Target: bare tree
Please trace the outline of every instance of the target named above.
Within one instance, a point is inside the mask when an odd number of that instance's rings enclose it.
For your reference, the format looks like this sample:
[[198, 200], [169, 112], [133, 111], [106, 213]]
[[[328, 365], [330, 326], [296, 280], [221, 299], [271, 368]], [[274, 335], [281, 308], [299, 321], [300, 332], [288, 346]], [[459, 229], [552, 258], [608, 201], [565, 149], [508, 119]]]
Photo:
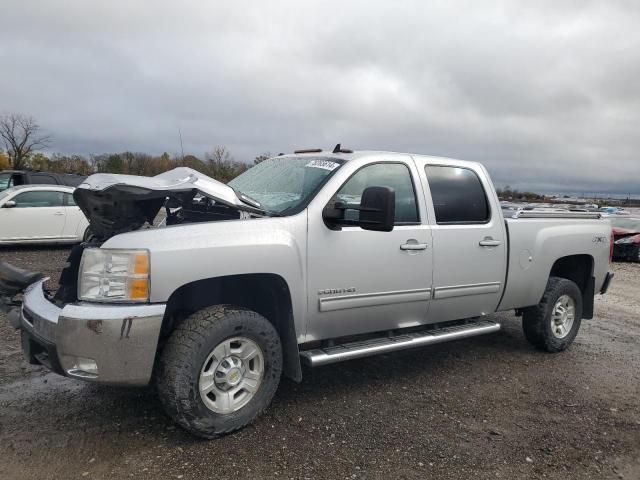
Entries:
[[271, 158], [271, 156], [270, 152], [264, 152], [254, 158], [254, 165], [256, 165], [267, 159]]
[[49, 145], [51, 137], [47, 135], [39, 135], [40, 127], [32, 117], [19, 114], [7, 114], [0, 116], [0, 136], [3, 140], [13, 168], [18, 169], [23, 168], [31, 152], [45, 147]]

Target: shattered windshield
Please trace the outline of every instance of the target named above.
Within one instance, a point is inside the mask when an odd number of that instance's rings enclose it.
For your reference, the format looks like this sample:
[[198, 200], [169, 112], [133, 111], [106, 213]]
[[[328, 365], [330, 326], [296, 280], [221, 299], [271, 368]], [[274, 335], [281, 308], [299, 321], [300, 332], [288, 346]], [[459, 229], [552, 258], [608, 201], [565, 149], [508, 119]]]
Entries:
[[260, 208], [277, 214], [292, 213], [299, 207], [305, 204], [319, 188], [342, 164], [344, 160], [303, 156], [305, 157], [277, 157], [266, 160], [251, 168], [228, 183], [238, 194], [246, 195], [260, 204]]

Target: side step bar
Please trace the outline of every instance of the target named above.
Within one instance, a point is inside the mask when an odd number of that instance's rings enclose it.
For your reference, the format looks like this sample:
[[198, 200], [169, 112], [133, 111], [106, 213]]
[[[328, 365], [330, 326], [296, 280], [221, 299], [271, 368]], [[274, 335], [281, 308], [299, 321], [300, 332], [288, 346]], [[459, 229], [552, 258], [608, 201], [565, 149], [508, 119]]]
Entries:
[[376, 338], [323, 348], [308, 350], [299, 353], [306, 365], [313, 367], [380, 354], [451, 341], [499, 331], [502, 326], [498, 323], [486, 320], [474, 320], [467, 323], [424, 331], [396, 335], [398, 336]]

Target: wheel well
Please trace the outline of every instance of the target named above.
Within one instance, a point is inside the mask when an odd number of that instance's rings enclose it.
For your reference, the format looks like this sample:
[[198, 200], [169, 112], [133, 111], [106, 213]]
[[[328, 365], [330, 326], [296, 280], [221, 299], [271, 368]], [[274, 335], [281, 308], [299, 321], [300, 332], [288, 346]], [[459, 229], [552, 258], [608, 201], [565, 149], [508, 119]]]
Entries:
[[594, 291], [593, 267], [594, 263], [593, 257], [585, 254], [581, 254], [563, 257], [556, 260], [551, 269], [550, 276], [565, 278], [576, 283], [582, 294], [583, 300], [583, 318], [589, 319], [593, 317]]
[[297, 381], [301, 381], [301, 369], [290, 294], [286, 281], [279, 275], [265, 273], [227, 276], [205, 279], [189, 283], [177, 289], [170, 297], [167, 304], [160, 335], [161, 346], [177, 326], [192, 313], [212, 305], [227, 304], [241, 306], [257, 312], [271, 322], [279, 333], [282, 344], [285, 376]]

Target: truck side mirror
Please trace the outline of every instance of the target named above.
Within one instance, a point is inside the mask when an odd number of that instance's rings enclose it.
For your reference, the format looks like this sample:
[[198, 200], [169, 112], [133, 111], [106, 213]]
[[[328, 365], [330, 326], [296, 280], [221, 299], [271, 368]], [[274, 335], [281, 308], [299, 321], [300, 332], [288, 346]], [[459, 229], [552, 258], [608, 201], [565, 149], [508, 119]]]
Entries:
[[16, 207], [16, 202], [12, 200], [10, 200], [6, 202], [2, 205], [2, 208], [12, 208]]
[[[329, 229], [338, 230], [343, 226], [358, 226], [365, 230], [389, 232], [393, 230], [395, 219], [395, 191], [388, 187], [372, 186], [365, 189], [362, 194], [360, 204], [358, 205], [347, 204], [342, 202], [336, 202], [332, 205], [327, 205], [324, 209], [322, 213], [323, 220]], [[345, 219], [345, 210], [359, 210], [359, 216], [358, 220]]]
[[361, 228], [365, 230], [389, 232], [393, 230], [395, 219], [395, 192], [392, 188], [386, 187], [373, 186], [365, 189], [362, 194], [360, 206], [360, 214], [358, 224]]

